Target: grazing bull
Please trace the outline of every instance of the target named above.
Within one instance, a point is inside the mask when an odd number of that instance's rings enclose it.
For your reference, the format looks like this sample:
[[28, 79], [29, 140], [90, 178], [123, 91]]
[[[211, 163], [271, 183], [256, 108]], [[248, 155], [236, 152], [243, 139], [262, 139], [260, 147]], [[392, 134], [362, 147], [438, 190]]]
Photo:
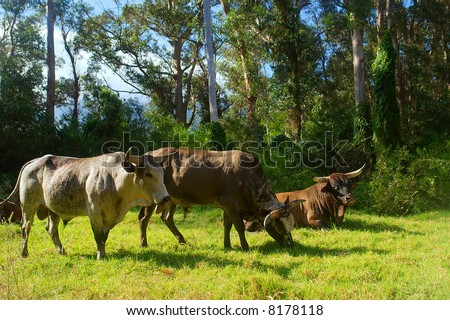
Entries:
[[5, 201], [5, 200], [0, 198], [0, 202], [2, 203], [0, 206], [0, 222], [15, 223], [21, 223], [22, 217], [22, 212], [19, 206], [13, 202], [9, 201]]
[[[161, 160], [164, 171], [164, 182], [171, 197], [170, 201], [163, 210], [161, 218], [180, 243], [185, 243], [185, 239], [176, 227], [173, 220], [173, 215], [177, 204], [185, 208], [199, 205], [211, 205], [222, 208], [224, 212], [224, 248], [231, 248], [230, 231], [233, 224], [238, 233], [242, 249], [246, 252], [249, 248], [245, 236], [245, 229], [244, 220], [257, 220], [262, 223], [269, 234], [281, 245], [288, 245], [292, 243], [291, 231], [293, 227], [294, 220], [289, 211], [290, 205], [287, 200], [285, 204], [279, 202], [267, 182], [260, 164], [258, 160], [249, 154], [237, 150], [227, 151], [217, 151], [169, 148], [163, 148], [149, 153]], [[142, 207], [139, 215], [141, 238], [141, 246], [147, 246], [146, 232], [149, 219], [155, 208], [155, 204], [149, 207]]]
[[61, 219], [66, 222], [78, 216], [88, 216], [90, 220], [98, 250], [97, 259], [105, 258], [105, 244], [110, 230], [117, 224], [123, 220], [126, 213], [133, 207], [138, 205], [142, 206], [166, 202], [169, 196], [163, 182], [163, 170], [151, 155], [138, 156], [131, 156], [129, 151], [125, 154], [120, 152], [103, 155], [91, 158], [75, 158], [47, 155], [30, 161], [22, 167], [15, 188], [7, 200], [18, 190], [23, 213], [22, 230], [22, 257], [28, 257], [28, 240], [35, 213], [38, 209], [40, 215], [47, 213], [49, 216], [47, 230], [60, 254], [66, 254], [59, 238], [58, 225]]
[[342, 223], [347, 206], [352, 206], [356, 200], [351, 192], [356, 185], [353, 180], [362, 173], [364, 166], [358, 170], [348, 173], [334, 173], [329, 176], [323, 177], [315, 177], [314, 180], [318, 183], [306, 189], [296, 191], [280, 193], [276, 195], [279, 200], [284, 201], [287, 197], [291, 200], [300, 199], [305, 199], [306, 201], [291, 208], [291, 212], [294, 216], [296, 228], [297, 227], [330, 228], [330, 219], [338, 226]]

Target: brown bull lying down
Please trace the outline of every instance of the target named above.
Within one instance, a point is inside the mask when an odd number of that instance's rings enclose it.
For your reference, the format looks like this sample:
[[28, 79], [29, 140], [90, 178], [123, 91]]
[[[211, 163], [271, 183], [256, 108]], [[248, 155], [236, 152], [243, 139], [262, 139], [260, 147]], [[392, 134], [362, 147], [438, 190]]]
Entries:
[[[185, 208], [199, 205], [212, 205], [224, 209], [224, 248], [231, 248], [230, 231], [233, 224], [238, 233], [242, 249], [246, 251], [249, 247], [245, 237], [245, 230], [244, 219], [256, 220], [263, 224], [268, 233], [279, 243], [283, 245], [288, 245], [292, 243], [291, 231], [293, 227], [294, 220], [289, 211], [290, 205], [288, 201], [284, 204], [277, 200], [275, 195], [268, 184], [259, 161], [252, 156], [238, 150], [228, 151], [216, 151], [168, 148], [162, 148], [149, 153], [161, 160], [164, 171], [164, 182], [171, 197], [170, 201], [163, 210], [161, 218], [181, 244], [186, 241], [173, 222], [173, 215], [177, 204]], [[149, 207], [142, 207], [139, 215], [142, 246], [147, 246], [146, 232], [149, 219], [155, 209], [155, 204]]]
[[302, 190], [280, 193], [276, 195], [279, 200], [284, 201], [287, 197], [291, 200], [300, 199], [305, 199], [306, 201], [292, 207], [291, 212], [294, 216], [296, 228], [297, 227], [330, 228], [330, 219], [338, 226], [342, 223], [347, 206], [353, 205], [356, 200], [351, 192], [355, 186], [353, 179], [362, 173], [364, 166], [358, 170], [348, 173], [334, 173], [326, 177], [315, 177], [314, 180], [318, 183], [306, 189]]
[[103, 155], [91, 158], [73, 158], [49, 155], [29, 161], [22, 167], [14, 190], [7, 200], [18, 191], [23, 214], [22, 231], [23, 242], [22, 249], [22, 257], [28, 257], [28, 239], [36, 210], [41, 218], [47, 213], [49, 217], [47, 230], [60, 254], [65, 252], [58, 235], [58, 225], [61, 219], [66, 222], [78, 216], [88, 215], [97, 245], [97, 259], [105, 258], [105, 245], [110, 229], [123, 220], [126, 213], [133, 207], [138, 205], [143, 206], [167, 201], [169, 196], [163, 182], [163, 170], [150, 155], [142, 156], [131, 156], [129, 151], [125, 154], [120, 152]]
[[22, 212], [19, 206], [13, 202], [9, 201], [5, 201], [4, 199], [0, 198], [0, 203], [2, 203], [0, 206], [0, 222], [15, 223], [21, 223], [22, 217]]

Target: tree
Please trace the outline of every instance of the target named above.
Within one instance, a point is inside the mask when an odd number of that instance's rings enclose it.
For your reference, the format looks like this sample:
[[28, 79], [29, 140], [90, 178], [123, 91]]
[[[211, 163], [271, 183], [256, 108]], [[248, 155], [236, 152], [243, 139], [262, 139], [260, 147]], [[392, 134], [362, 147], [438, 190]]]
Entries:
[[199, 58], [201, 36], [201, 7], [189, 0], [177, 1], [170, 0], [166, 1], [148, 0], [141, 4], [124, 5], [118, 14], [111, 10], [107, 10], [99, 15], [88, 20], [86, 24], [81, 38], [84, 48], [93, 54], [93, 59], [108, 67], [133, 88], [133, 92], [143, 94], [151, 98], [152, 104], [165, 114], [173, 116], [179, 122], [188, 125], [187, 112], [190, 101], [191, 83]]
[[233, 93], [231, 97], [234, 107], [244, 114], [246, 119], [243, 124], [248, 128], [247, 139], [255, 139], [257, 132], [258, 120], [256, 111], [260, 90], [262, 61], [264, 58], [264, 53], [261, 40], [258, 31], [261, 29], [259, 23], [260, 19], [261, 7], [256, 3], [241, 1], [235, 1], [221, 0], [222, 10], [225, 16], [225, 20], [222, 30], [225, 41], [225, 55], [228, 61], [224, 63], [222, 72], [226, 73], [227, 77], [227, 84]]
[[48, 138], [45, 134], [46, 123], [45, 118], [45, 100], [42, 94], [45, 89], [43, 82], [43, 70], [45, 62], [45, 43], [40, 34], [41, 28], [41, 17], [27, 1], [12, 1], [0, 1], [0, 62], [0, 156], [2, 160], [0, 164], [0, 171], [4, 173], [19, 170], [21, 165], [32, 158], [46, 151]]
[[204, 15], [205, 33], [207, 52], [208, 76], [208, 84], [209, 100], [210, 116], [211, 122], [218, 122], [217, 103], [216, 98], [215, 77], [214, 58], [212, 36], [211, 23], [210, 0], [204, 0], [203, 4], [204, 8]]
[[396, 82], [395, 78], [396, 62], [396, 55], [395, 50], [392, 44], [392, 36], [389, 31], [385, 31], [384, 35], [381, 41], [377, 56], [372, 66], [374, 77], [374, 91], [376, 102], [374, 114], [374, 139], [377, 146], [380, 149], [395, 147], [399, 145], [401, 141], [401, 129], [400, 116], [396, 96]]
[[275, 0], [273, 4], [271, 21], [271, 25], [266, 30], [270, 40], [267, 44], [271, 53], [274, 73], [274, 79], [278, 85], [286, 86], [289, 93], [292, 104], [288, 109], [289, 114], [288, 119], [293, 139], [298, 142], [302, 140], [303, 128], [306, 118], [306, 112], [308, 108], [308, 99], [310, 94], [313, 95], [315, 85], [318, 78], [317, 67], [320, 56], [319, 45], [311, 27], [304, 23], [301, 18], [302, 11], [310, 5], [310, 1], [303, 0], [297, 1], [281, 1]]
[[[76, 35], [79, 30], [81, 30], [86, 18], [93, 9], [87, 6], [87, 4], [81, 1], [71, 0], [61, 0], [56, 3], [56, 14], [59, 19], [58, 19], [65, 50], [69, 58], [70, 65], [72, 76], [71, 80], [62, 81], [62, 83], [66, 85], [67, 90], [60, 90], [62, 91], [66, 91], [69, 97], [71, 98], [73, 106], [71, 120], [75, 126], [78, 126], [79, 120], [79, 100], [81, 92], [80, 77], [79, 71], [77, 66], [77, 62], [80, 57], [80, 49]], [[58, 98], [61, 100], [61, 94]]]
[[55, 118], [55, 99], [56, 87], [55, 60], [54, 37], [54, 27], [56, 18], [55, 7], [53, 0], [47, 0], [47, 65], [48, 69], [47, 76], [47, 93], [46, 108], [49, 124], [52, 128], [54, 126]]

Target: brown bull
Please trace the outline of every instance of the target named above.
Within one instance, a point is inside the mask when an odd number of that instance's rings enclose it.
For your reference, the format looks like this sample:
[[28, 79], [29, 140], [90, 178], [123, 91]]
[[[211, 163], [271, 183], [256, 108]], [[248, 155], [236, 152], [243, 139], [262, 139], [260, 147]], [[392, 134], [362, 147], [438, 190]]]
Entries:
[[0, 202], [4, 202], [0, 207], [0, 222], [17, 223], [21, 224], [22, 216], [22, 212], [20, 206], [19, 206], [13, 202], [9, 201], [5, 201], [5, 200], [0, 198]]
[[[162, 161], [161, 164], [164, 170], [164, 182], [171, 197], [170, 201], [162, 210], [161, 218], [176, 237], [180, 243], [185, 243], [185, 239], [176, 227], [173, 220], [173, 215], [177, 204], [185, 208], [199, 205], [210, 205], [222, 208], [224, 212], [224, 248], [230, 248], [230, 231], [233, 224], [238, 233], [242, 249], [246, 251], [249, 247], [245, 237], [245, 227], [244, 220], [256, 220], [263, 224], [267, 232], [279, 243], [283, 245], [291, 244], [292, 240], [291, 233], [294, 221], [289, 212], [290, 204], [284, 204], [277, 200], [275, 194], [268, 185], [261, 166], [258, 160], [252, 156], [239, 150], [225, 151], [217, 151], [168, 148], [163, 148], [149, 153]], [[140, 215], [141, 246], [147, 246], [147, 239], [146, 232], [149, 219], [155, 209], [156, 205], [141, 208]]]
[[352, 194], [352, 190], [356, 185], [353, 179], [362, 173], [364, 166], [358, 170], [348, 173], [334, 173], [329, 176], [323, 177], [315, 177], [314, 180], [318, 183], [306, 189], [296, 191], [280, 193], [276, 195], [279, 200], [284, 201], [287, 197], [291, 200], [301, 199], [305, 199], [305, 202], [292, 206], [291, 211], [294, 217], [296, 227], [329, 228], [331, 220], [338, 226], [343, 222], [345, 211], [347, 207], [353, 205], [356, 200]]

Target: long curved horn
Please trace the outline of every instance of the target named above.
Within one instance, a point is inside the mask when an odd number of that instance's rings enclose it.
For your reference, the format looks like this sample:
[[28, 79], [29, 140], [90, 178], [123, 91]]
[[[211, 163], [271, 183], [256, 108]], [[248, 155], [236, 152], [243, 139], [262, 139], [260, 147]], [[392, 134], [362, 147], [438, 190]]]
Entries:
[[312, 179], [316, 182], [328, 182], [330, 180], [329, 176], [325, 176], [323, 177], [315, 177]]
[[274, 219], [278, 219], [280, 216], [280, 211], [282, 210], [276, 210], [274, 211], [273, 211], [266, 216], [264, 220], [264, 226], [266, 230], [271, 224]]
[[365, 166], [365, 163], [361, 168], [355, 171], [351, 172], [345, 174], [345, 176], [347, 179], [351, 179], [356, 177], [359, 176], [362, 172]]
[[143, 158], [140, 156], [132, 155], [131, 152], [133, 148], [134, 147], [130, 147], [126, 153], [125, 156], [125, 161], [128, 161], [134, 164], [139, 166], [142, 165]]

